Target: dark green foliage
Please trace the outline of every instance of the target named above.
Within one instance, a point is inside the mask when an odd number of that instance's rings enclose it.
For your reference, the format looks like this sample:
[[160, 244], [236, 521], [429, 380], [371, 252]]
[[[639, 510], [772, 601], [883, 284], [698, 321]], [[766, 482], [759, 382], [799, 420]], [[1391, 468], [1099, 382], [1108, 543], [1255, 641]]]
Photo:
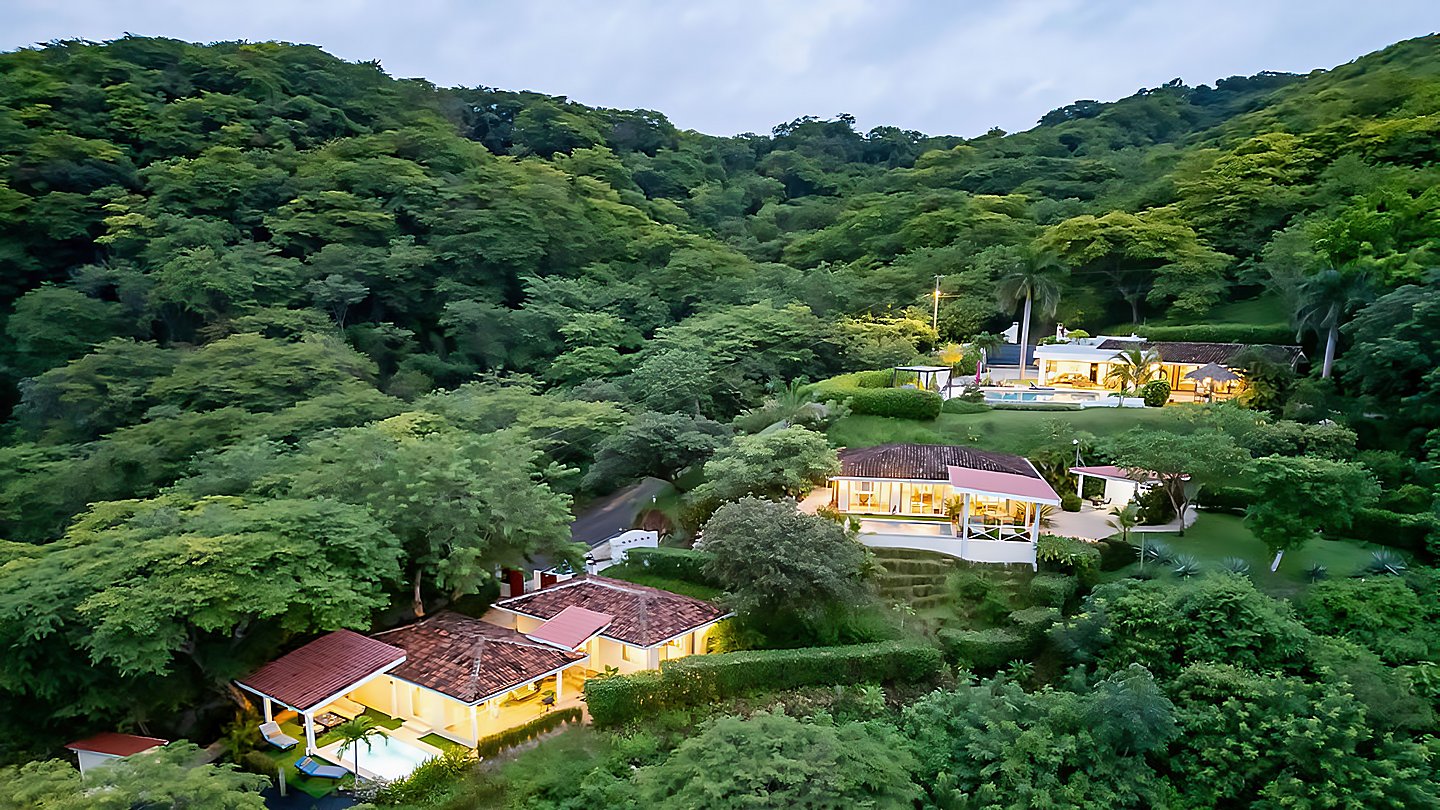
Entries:
[[1164, 342], [1197, 342], [1234, 343], [1254, 345], [1278, 344], [1282, 345], [1294, 343], [1294, 331], [1287, 325], [1258, 326], [1246, 324], [1222, 324], [1202, 322], [1183, 326], [1148, 326], [1137, 327], [1137, 332], [1151, 341]]
[[992, 671], [1001, 667], [1013, 660], [1027, 657], [1033, 649], [1033, 639], [1020, 631], [1004, 628], [988, 628], [983, 630], [945, 629], [940, 631], [939, 638], [946, 650], [948, 657], [974, 669]]
[[919, 682], [934, 677], [942, 665], [941, 653], [932, 646], [912, 641], [894, 641], [840, 647], [750, 651], [688, 657], [663, 663], [661, 671], [589, 680], [585, 684], [586, 703], [596, 725], [616, 725], [668, 709], [699, 705], [748, 692], [765, 692], [814, 685], [890, 682]]
[[1391, 546], [1412, 553], [1426, 554], [1432, 557], [1440, 556], [1440, 518], [1430, 513], [1409, 514], [1396, 512], [1376, 507], [1365, 507], [1355, 511], [1350, 526], [1336, 531], [1340, 536], [1351, 537], [1379, 545]]
[[[407, 776], [383, 786], [375, 795], [374, 803], [381, 806], [392, 806], [425, 805], [445, 796], [459, 778], [475, 765], [475, 755], [462, 749], [452, 749], [439, 756], [425, 761]], [[578, 712], [578, 709], [569, 709], [549, 714], [518, 728], [526, 728], [567, 712]], [[486, 738], [480, 741], [484, 743], [494, 738]]]
[[677, 579], [705, 585], [718, 586], [717, 582], [707, 573], [706, 568], [712, 557], [709, 553], [688, 549], [659, 547], [633, 549], [627, 553], [627, 562], [657, 576]]
[[1171, 391], [1170, 384], [1164, 380], [1152, 380], [1144, 385], [1141, 389], [1141, 395], [1147, 407], [1161, 407], [1165, 405], [1169, 398]]
[[1176, 511], [1170, 499], [1161, 488], [1156, 487], [1141, 495], [1136, 500], [1138, 507], [1138, 517], [1140, 525], [1163, 525], [1175, 519]]
[[1036, 606], [1063, 607], [1078, 588], [1078, 581], [1072, 577], [1055, 574], [1038, 574], [1030, 581], [1029, 592], [1031, 600]]
[[1434, 586], [1415, 588], [1400, 577], [1381, 576], [1362, 579], [1335, 580], [1315, 585], [1300, 603], [1299, 614], [1308, 627], [1320, 634], [1342, 637], [1368, 648], [1392, 666], [1434, 660], [1440, 653], [1440, 606], [1433, 603]]
[[1061, 507], [1064, 512], [1080, 512], [1082, 505], [1082, 501], [1079, 495], [1072, 492], [1066, 492], [1061, 498]]

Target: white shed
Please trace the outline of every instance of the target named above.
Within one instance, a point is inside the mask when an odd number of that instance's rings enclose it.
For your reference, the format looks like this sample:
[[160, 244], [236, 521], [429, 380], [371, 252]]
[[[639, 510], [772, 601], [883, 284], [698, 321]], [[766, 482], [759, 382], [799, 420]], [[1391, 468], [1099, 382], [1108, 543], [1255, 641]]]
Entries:
[[76, 753], [81, 777], [89, 771], [109, 764], [119, 759], [152, 750], [168, 744], [167, 740], [152, 737], [110, 732], [105, 732], [67, 744], [66, 748]]

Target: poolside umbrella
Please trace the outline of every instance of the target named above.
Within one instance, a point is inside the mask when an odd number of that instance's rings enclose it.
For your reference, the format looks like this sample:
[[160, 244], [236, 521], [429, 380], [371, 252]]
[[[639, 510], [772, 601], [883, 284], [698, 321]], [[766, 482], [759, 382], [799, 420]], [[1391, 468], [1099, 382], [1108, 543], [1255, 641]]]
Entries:
[[1228, 368], [1212, 363], [1193, 370], [1185, 375], [1186, 379], [1219, 383], [1232, 382], [1240, 379], [1240, 376]]

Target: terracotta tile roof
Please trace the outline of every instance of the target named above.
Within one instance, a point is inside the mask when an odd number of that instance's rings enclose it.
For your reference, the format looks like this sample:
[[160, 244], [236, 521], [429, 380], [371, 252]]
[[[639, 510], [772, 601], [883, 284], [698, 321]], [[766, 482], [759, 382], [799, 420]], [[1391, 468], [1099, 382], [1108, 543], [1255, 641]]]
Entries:
[[103, 732], [84, 739], [69, 743], [65, 746], [68, 750], [91, 752], [120, 757], [130, 756], [168, 744], [168, 740], [152, 737], [110, 732]]
[[1235, 357], [1250, 348], [1258, 349], [1272, 360], [1293, 366], [1305, 357], [1300, 346], [1286, 345], [1188, 342], [1157, 342], [1110, 339], [1100, 343], [1098, 349], [1121, 351], [1139, 346], [1142, 350], [1155, 349], [1164, 363], [1191, 365], [1215, 364], [1230, 367]]
[[1028, 460], [1020, 456], [979, 450], [971, 447], [915, 444], [888, 444], [871, 447], [842, 450], [839, 454], [843, 476], [863, 478], [878, 478], [946, 481], [950, 479], [949, 467], [957, 467], [1036, 478], [1040, 477]]
[[609, 614], [595, 612], [579, 606], [572, 605], [563, 609], [553, 618], [546, 621], [526, 635], [531, 638], [569, 649], [574, 649], [610, 625], [615, 617]]
[[263, 666], [250, 675], [236, 681], [241, 685], [270, 697], [298, 710], [309, 710], [333, 695], [404, 658], [405, 650], [349, 630], [338, 630], [321, 637]]
[[436, 614], [413, 624], [376, 635], [406, 651], [406, 661], [390, 673], [395, 677], [438, 691], [466, 703], [477, 702], [584, 659], [585, 654], [567, 651], [529, 639], [517, 632], [478, 619], [447, 611]]
[[543, 619], [552, 619], [568, 607], [576, 606], [611, 615], [615, 619], [601, 635], [634, 646], [652, 646], [727, 616], [723, 610], [707, 602], [671, 592], [599, 576], [587, 575], [495, 603], [497, 607]]

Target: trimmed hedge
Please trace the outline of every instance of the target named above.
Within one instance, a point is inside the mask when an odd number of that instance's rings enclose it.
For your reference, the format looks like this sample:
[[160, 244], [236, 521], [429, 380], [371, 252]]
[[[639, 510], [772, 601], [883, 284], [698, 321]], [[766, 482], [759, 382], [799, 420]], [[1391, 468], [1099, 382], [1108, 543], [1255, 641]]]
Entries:
[[1054, 624], [1060, 620], [1061, 612], [1059, 608], [1046, 606], [1036, 606], [1012, 612], [1010, 618], [1021, 635], [1033, 643], [1038, 642], [1043, 634]]
[[994, 402], [991, 406], [993, 410], [1051, 411], [1077, 411], [1084, 409], [1079, 403], [1035, 402], [1002, 402]]
[[1243, 515], [1249, 505], [1255, 501], [1256, 497], [1254, 492], [1245, 488], [1233, 487], [1208, 486], [1201, 489], [1196, 500], [1197, 505], [1206, 509], [1228, 512], [1232, 514]]
[[1082, 499], [1076, 494], [1072, 492], [1066, 492], [1061, 498], [1061, 509], [1066, 512], [1077, 512], [1081, 511], [1082, 505]]
[[1075, 578], [1056, 574], [1048, 574], [1042, 573], [1034, 576], [1029, 584], [1029, 592], [1031, 601], [1034, 605], [1059, 608], [1064, 606], [1070, 598], [1078, 590], [1078, 582]]
[[660, 670], [586, 681], [585, 687], [586, 703], [596, 726], [615, 725], [664, 710], [705, 704], [752, 691], [775, 691], [805, 686], [897, 681], [916, 682], [935, 676], [944, 664], [939, 649], [914, 641], [892, 641], [837, 647], [747, 651], [723, 654], [690, 656], [663, 664]]
[[714, 555], [691, 549], [658, 547], [633, 549], [627, 553], [627, 562], [644, 569], [649, 573], [662, 577], [718, 587], [718, 583], [705, 573], [705, 567]]
[[578, 707], [570, 707], [549, 712], [523, 725], [512, 728], [479, 740], [474, 748], [479, 757], [491, 757], [506, 749], [528, 742], [566, 724], [577, 724], [583, 721], [583, 710]]
[[1179, 326], [1136, 326], [1133, 331], [1151, 341], [1168, 342], [1197, 342], [1289, 345], [1295, 342], [1295, 331], [1287, 325], [1279, 324], [1270, 325], [1208, 323]]
[[951, 657], [970, 667], [978, 669], [998, 669], [1013, 660], [1024, 658], [1032, 648], [1032, 642], [1015, 630], [997, 628], [980, 630], [945, 629], [939, 632], [939, 638]]
[[1432, 513], [1406, 514], [1379, 508], [1364, 508], [1357, 511], [1351, 527], [1343, 532], [1343, 536], [1403, 550], [1414, 553], [1440, 556], [1440, 520]]
[[817, 401], [844, 401], [848, 403], [851, 413], [921, 420], [933, 420], [940, 414], [943, 400], [937, 392], [911, 388], [890, 388], [890, 371], [868, 371], [838, 376], [812, 385], [807, 389]]

